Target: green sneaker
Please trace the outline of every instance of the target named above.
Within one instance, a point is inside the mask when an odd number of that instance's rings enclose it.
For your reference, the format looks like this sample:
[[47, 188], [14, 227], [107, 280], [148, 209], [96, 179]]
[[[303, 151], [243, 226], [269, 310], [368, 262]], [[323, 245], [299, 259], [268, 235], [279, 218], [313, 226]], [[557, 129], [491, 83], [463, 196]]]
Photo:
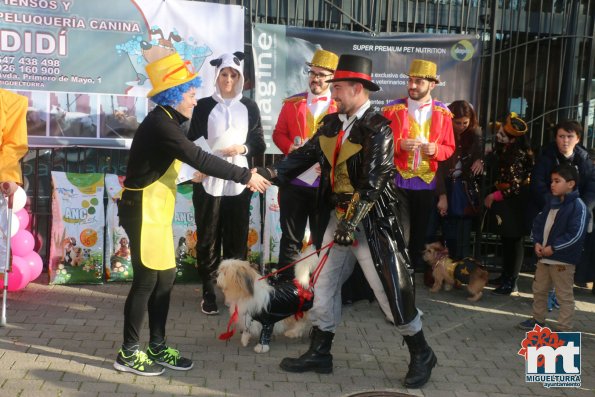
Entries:
[[166, 346], [157, 352], [153, 352], [150, 347], [147, 350], [147, 356], [152, 360], [159, 364], [172, 369], [177, 370], [185, 371], [189, 370], [193, 368], [193, 363], [190, 359], [182, 357], [181, 356], [179, 351], [175, 349]]
[[120, 349], [116, 360], [113, 365], [116, 370], [124, 372], [131, 372], [138, 375], [145, 376], [156, 376], [161, 375], [164, 371], [163, 367], [147, 357], [147, 354], [138, 350], [128, 356], [125, 356], [123, 351]]

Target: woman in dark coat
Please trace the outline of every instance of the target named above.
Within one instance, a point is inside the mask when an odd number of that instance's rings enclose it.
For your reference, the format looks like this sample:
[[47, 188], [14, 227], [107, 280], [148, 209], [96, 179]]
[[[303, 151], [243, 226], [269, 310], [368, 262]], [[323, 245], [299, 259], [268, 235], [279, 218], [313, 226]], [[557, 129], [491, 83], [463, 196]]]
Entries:
[[497, 141], [494, 156], [496, 168], [496, 175], [493, 191], [485, 197], [484, 204], [490, 211], [496, 231], [501, 236], [502, 262], [502, 275], [490, 282], [499, 285], [493, 292], [499, 295], [509, 295], [517, 290], [517, 280], [524, 258], [524, 238], [527, 233], [527, 224], [525, 215], [528, 199], [530, 174], [533, 163], [533, 155], [526, 135], [528, 128], [526, 123], [513, 112], [508, 116], [505, 125], [499, 126], [496, 136]]
[[[461, 100], [453, 102], [448, 106], [453, 114], [453, 130], [455, 138], [455, 151], [449, 159], [439, 163], [436, 179], [436, 193], [438, 197], [437, 209], [442, 218], [442, 233], [450, 255], [454, 259], [458, 260], [471, 255], [470, 239], [473, 219], [478, 215], [479, 201], [478, 178], [483, 172], [483, 160], [482, 133], [479, 127], [475, 111], [468, 102]], [[455, 188], [460, 195], [452, 194]], [[453, 202], [456, 197], [459, 202]]]

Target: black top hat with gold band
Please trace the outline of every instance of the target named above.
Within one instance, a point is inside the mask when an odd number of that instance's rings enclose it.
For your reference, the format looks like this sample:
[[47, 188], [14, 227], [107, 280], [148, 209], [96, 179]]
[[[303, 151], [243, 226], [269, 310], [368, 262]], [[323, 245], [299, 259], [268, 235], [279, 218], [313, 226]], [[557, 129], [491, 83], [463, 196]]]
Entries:
[[437, 67], [436, 63], [430, 61], [418, 59], [414, 59], [411, 64], [408, 76], [430, 80], [436, 83], [440, 83], [440, 82], [437, 76]]
[[517, 113], [511, 112], [507, 117], [503, 127], [504, 132], [511, 136], [518, 137], [524, 135], [528, 131], [528, 127], [525, 121], [520, 118]]
[[314, 54], [312, 59], [310, 62], [306, 62], [307, 65], [311, 67], [313, 66], [323, 68], [333, 72], [337, 69], [338, 57], [335, 53], [321, 49], [318, 49]]
[[380, 87], [372, 81], [371, 77], [372, 69], [372, 61], [368, 58], [361, 56], [349, 54], [344, 54], [339, 57], [337, 68], [334, 74], [334, 78], [326, 81], [328, 82], [349, 81], [355, 81], [361, 83], [366, 88], [371, 91], [376, 91], [380, 90]]
[[185, 83], [193, 79], [197, 76], [190, 61], [184, 61], [177, 52], [146, 65], [145, 68], [153, 88], [147, 95], [147, 97], [152, 97], [159, 93], [168, 89]]

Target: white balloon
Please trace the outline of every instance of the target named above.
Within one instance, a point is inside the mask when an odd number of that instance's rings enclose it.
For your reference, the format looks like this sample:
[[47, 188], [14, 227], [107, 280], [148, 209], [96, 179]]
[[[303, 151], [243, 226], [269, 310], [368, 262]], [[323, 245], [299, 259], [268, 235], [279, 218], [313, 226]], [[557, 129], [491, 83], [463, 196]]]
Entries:
[[13, 196], [13, 212], [17, 212], [24, 208], [26, 204], [27, 198], [25, 191], [19, 186]]
[[18, 231], [20, 227], [20, 222], [18, 218], [14, 212], [12, 213], [11, 228], [11, 237], [13, 237]]

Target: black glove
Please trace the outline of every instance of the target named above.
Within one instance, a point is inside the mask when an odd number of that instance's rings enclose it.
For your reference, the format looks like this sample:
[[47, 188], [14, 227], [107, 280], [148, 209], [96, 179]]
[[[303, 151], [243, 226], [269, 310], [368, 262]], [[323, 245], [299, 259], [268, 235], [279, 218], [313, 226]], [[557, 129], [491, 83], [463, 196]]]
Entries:
[[351, 246], [354, 241], [354, 233], [355, 227], [346, 221], [342, 221], [338, 226], [334, 233], [334, 242], [340, 245], [345, 246]]
[[271, 180], [276, 176], [276, 172], [272, 168], [257, 166], [259, 167], [255, 167], [257, 173], [265, 178], [270, 181]]

